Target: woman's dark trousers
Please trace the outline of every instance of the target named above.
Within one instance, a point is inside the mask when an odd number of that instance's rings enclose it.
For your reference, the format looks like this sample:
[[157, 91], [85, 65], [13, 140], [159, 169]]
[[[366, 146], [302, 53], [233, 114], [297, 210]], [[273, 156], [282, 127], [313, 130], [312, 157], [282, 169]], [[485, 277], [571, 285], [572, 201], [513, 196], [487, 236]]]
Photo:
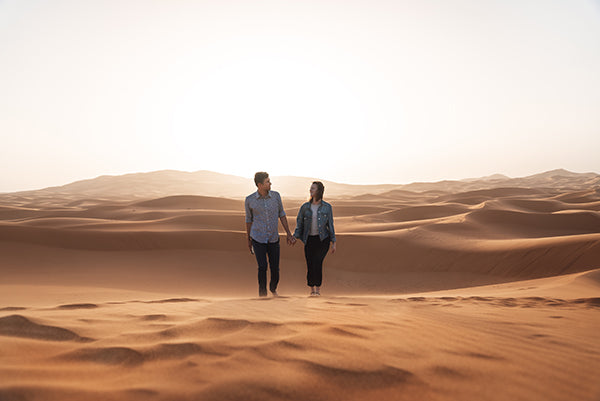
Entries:
[[[269, 287], [271, 292], [275, 292], [277, 288], [279, 280], [279, 270], [280, 248], [279, 241], [275, 243], [259, 243], [252, 239], [252, 242], [258, 266], [259, 296], [267, 296], [267, 289], [266, 285], [267, 281], [267, 266], [269, 266], [271, 273], [271, 277]], [[267, 255], [268, 257], [268, 264], [267, 261]]]
[[309, 236], [305, 245], [304, 249], [307, 266], [307, 286], [321, 286], [322, 282], [323, 261], [329, 249], [330, 243], [330, 238], [328, 237], [321, 241], [319, 235]]

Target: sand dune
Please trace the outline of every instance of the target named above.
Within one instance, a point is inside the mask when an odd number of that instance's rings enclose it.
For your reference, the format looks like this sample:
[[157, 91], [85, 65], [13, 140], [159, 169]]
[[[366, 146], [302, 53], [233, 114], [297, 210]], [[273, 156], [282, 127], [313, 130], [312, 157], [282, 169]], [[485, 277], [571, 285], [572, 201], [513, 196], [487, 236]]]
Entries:
[[[585, 210], [600, 211], [600, 202], [583, 203], [575, 205], [551, 199], [544, 200], [536, 199], [503, 199], [499, 201], [487, 201], [487, 205], [493, 205], [497, 208], [502, 209], [539, 213], [550, 213], [565, 210]], [[495, 205], [496, 202], [500, 203], [499, 207]]]
[[598, 189], [591, 191], [589, 190], [571, 193], [566, 193], [558, 195], [553, 198], [564, 202], [573, 203], [582, 203], [597, 202], [599, 193]]
[[186, 195], [188, 196], [172, 196], [151, 200], [134, 203], [130, 206], [135, 206], [152, 208], [183, 209], [205, 209], [228, 210], [238, 210], [243, 209], [244, 205], [242, 201], [239, 201], [214, 197], [196, 196]]
[[[78, 199], [68, 200], [72, 205], [99, 202], [113, 202], [124, 198], [129, 199], [147, 200], [180, 195], [194, 195], [242, 199], [247, 194], [252, 192], [256, 189], [250, 177], [246, 178], [207, 171], [189, 172], [170, 170], [128, 174], [117, 176], [101, 176], [93, 179], [83, 180], [57, 187], [0, 195], [4, 199], [15, 205], [26, 207], [42, 201], [48, 205], [64, 205], [66, 199], [75, 195]], [[344, 184], [315, 178], [303, 177], [272, 177], [272, 181], [277, 188], [289, 198], [304, 199], [308, 196], [308, 189], [312, 181], [321, 180], [326, 184], [328, 196], [336, 198], [352, 198], [369, 194], [385, 197], [412, 197], [411, 193], [427, 194], [433, 196], [499, 188], [536, 188], [561, 193], [587, 190], [600, 186], [600, 175], [595, 173], [575, 173], [560, 169], [526, 177], [512, 178], [501, 176], [491, 179], [487, 177], [464, 180], [413, 183], [409, 184], [357, 185]]]
[[54, 341], [92, 341], [89, 339], [83, 338], [71, 331], [63, 328], [43, 325], [35, 323], [20, 315], [12, 315], [0, 318], [0, 335]]
[[461, 205], [447, 204], [441, 205], [410, 206], [387, 212], [382, 213], [377, 217], [385, 221], [392, 222], [422, 220], [451, 216], [467, 212], [469, 209]]
[[[321, 400], [410, 399], [453, 400], [563, 399], [595, 400], [600, 393], [597, 382], [599, 345], [595, 338], [600, 325], [598, 319], [599, 297], [557, 298], [584, 289], [582, 294], [599, 293], [598, 271], [478, 288], [401, 296], [308, 298], [293, 296], [271, 299], [246, 298], [228, 299], [209, 298], [176, 302], [148, 299], [144, 302], [119, 300], [117, 292], [112, 294], [118, 302], [95, 301], [97, 308], [86, 309], [84, 320], [79, 309], [27, 307], [18, 316], [4, 310], [0, 328], [27, 324], [35, 329], [48, 326], [72, 335], [58, 341], [49, 330], [34, 338], [23, 335], [28, 330], [0, 332], [2, 346], [0, 395], [3, 399], [50, 400], [66, 399], [115, 400], [146, 399], [166, 400], [225, 399], [317, 399]], [[58, 301], [43, 287], [31, 288], [50, 306]], [[95, 295], [87, 294], [81, 300], [91, 302]], [[0, 305], [8, 302], [5, 295], [0, 297]], [[43, 320], [49, 325], [41, 326], [35, 320]]]
[[489, 189], [464, 192], [442, 196], [433, 201], [455, 202], [458, 203], [473, 204], [476, 199], [478, 204], [489, 199], [503, 198], [521, 196], [521, 197], [540, 196], [548, 196], [554, 193], [547, 190], [527, 188], [495, 188]]
[[[162, 172], [87, 180], [66, 187], [0, 195], [0, 401], [8, 400], [357, 400], [600, 400], [600, 345], [596, 339], [600, 324], [600, 181], [597, 174], [575, 174], [560, 170], [516, 180], [496, 175], [485, 179], [411, 184], [407, 186], [334, 186], [328, 199], [334, 206], [339, 252], [326, 258], [323, 298], [306, 298], [305, 265], [302, 246], [282, 247], [280, 298], [256, 298], [256, 263], [246, 246], [243, 199], [248, 180], [225, 181], [222, 175]], [[292, 230], [307, 188], [290, 194], [274, 185], [282, 194]], [[306, 179], [282, 180], [282, 189], [298, 185]], [[223, 193], [201, 192], [204, 188], [219, 188]]]
[[527, 213], [514, 211], [481, 209], [469, 213], [466, 217], [466, 221], [483, 226], [487, 226], [489, 230], [495, 233], [504, 232], [508, 232], [510, 237], [514, 238], [531, 237], [541, 237], [562, 236], [592, 233], [598, 233], [600, 230], [600, 213], [589, 211], [572, 211], [567, 214], [559, 213], [550, 213], [546, 214], [538, 213]]
[[[434, 290], [456, 286], [462, 274], [469, 274], [468, 284], [483, 284], [577, 272], [599, 267], [600, 253], [600, 195], [593, 198], [591, 190], [564, 193], [562, 198], [549, 189], [497, 188], [448, 195], [433, 202], [432, 194], [411, 193], [410, 202], [371, 194], [359, 199], [333, 200], [338, 236], [344, 251], [328, 259], [331, 290], [352, 293], [359, 291], [388, 293], [427, 289]], [[67, 202], [61, 207], [43, 207], [45, 200], [36, 208], [3, 206], [0, 224], [0, 245], [5, 249], [4, 261], [11, 266], [5, 279], [22, 282], [28, 271], [45, 265], [75, 272], [82, 285], [89, 285], [99, 278], [93, 271], [100, 265], [121, 266], [140, 275], [144, 267], [159, 271], [165, 268], [192, 282], [204, 282], [203, 275], [231, 276], [250, 277], [238, 272], [253, 263], [245, 246], [243, 201], [191, 195], [169, 197], [139, 202], [122, 199], [114, 204], [86, 198], [85, 203]], [[294, 278], [302, 277], [303, 256], [300, 247], [282, 249], [283, 265], [288, 265]], [[284, 200], [292, 229], [295, 224], [295, 215], [303, 200]], [[252, 291], [254, 284], [251, 279], [243, 289], [233, 285], [224, 292]], [[137, 283], [124, 279], [120, 288], [145, 289]], [[85, 250], [99, 252], [93, 256], [99, 263], [85, 263]], [[583, 194], [588, 197], [586, 203], [569, 203], [565, 201]], [[441, 280], [422, 280], [429, 275], [441, 275]], [[302, 289], [302, 280], [289, 286], [295, 290]], [[480, 198], [481, 203], [464, 202], [474, 196]], [[32, 252], [24, 259], [23, 254], [29, 245]], [[148, 258], [144, 252], [149, 251], [159, 258]], [[400, 194], [406, 199], [407, 190]]]

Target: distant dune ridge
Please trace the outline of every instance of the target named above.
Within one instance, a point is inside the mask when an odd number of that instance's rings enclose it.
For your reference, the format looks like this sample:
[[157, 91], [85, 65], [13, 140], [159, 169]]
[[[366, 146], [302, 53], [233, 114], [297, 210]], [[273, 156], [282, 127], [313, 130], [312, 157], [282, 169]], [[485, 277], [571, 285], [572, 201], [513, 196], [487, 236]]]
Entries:
[[[193, 173], [167, 171], [99, 177], [58, 187], [0, 195], [0, 398], [6, 400], [345, 400], [590, 400], [600, 400], [600, 342], [600, 175], [557, 170], [514, 179], [498, 175], [474, 179], [402, 185], [350, 185], [326, 182], [326, 198], [333, 204], [339, 251], [325, 260], [323, 298], [306, 298], [305, 265], [301, 243], [292, 249], [282, 242], [280, 298], [257, 299], [256, 262], [246, 247], [243, 198], [256, 189], [251, 179], [203, 171]], [[272, 177], [273, 189], [281, 192], [292, 231], [299, 206], [305, 201], [312, 178]]]
[[[327, 260], [330, 290], [341, 293], [395, 293], [416, 290], [435, 290], [465, 285], [505, 282], [517, 278], [535, 278], [579, 272], [600, 267], [600, 175], [592, 173], [580, 174], [560, 170], [514, 179], [496, 175], [479, 180], [451, 181], [403, 185], [367, 186], [326, 183], [326, 198], [332, 201], [342, 252]], [[122, 280], [121, 286], [154, 291], [172, 283], [175, 289], [198, 289], [214, 295], [224, 293], [254, 293], [254, 286], [245, 241], [243, 197], [255, 189], [251, 180], [204, 171], [194, 173], [159, 171], [113, 177], [105, 176], [53, 188], [0, 195], [0, 246], [4, 251], [4, 272], [7, 279], [23, 280], [31, 269], [35, 271], [47, 268], [78, 272], [69, 279], [85, 285], [95, 283], [102, 275], [97, 271], [116, 270], [100, 281], [109, 287]], [[295, 216], [312, 179], [293, 177], [273, 177], [274, 189], [282, 193], [290, 224], [295, 227]], [[303, 291], [303, 255], [299, 246], [282, 251], [283, 266], [294, 279], [287, 284], [295, 291]], [[231, 275], [238, 270], [239, 286], [230, 279], [231, 288], [214, 287], [208, 278]], [[140, 275], [146, 269], [152, 269], [160, 280], [132, 281], [123, 277]], [[81, 263], [89, 257], [87, 251], [95, 252], [92, 263]], [[228, 191], [232, 198], [214, 196], [221, 191]], [[126, 265], [127, 274], [118, 274]], [[54, 284], [51, 274], [45, 279]]]
[[[197, 195], [236, 198], [242, 198], [256, 189], [252, 179], [208, 171], [187, 172], [172, 170], [163, 170], [151, 172], [126, 174], [117, 176], [105, 176], [74, 182], [66, 185], [30, 191], [23, 191], [0, 195], [3, 203], [11, 201], [15, 204], [25, 203], [30, 196], [50, 201], [57, 196], [75, 196], [78, 202], [85, 202], [85, 198], [114, 200], [124, 196], [127, 200], [138, 199], [151, 199], [175, 195]], [[401, 190], [416, 192], [434, 191], [453, 192], [462, 192], [503, 187], [540, 188], [568, 191], [589, 189], [600, 185], [600, 175], [596, 173], [574, 173], [563, 169], [559, 169], [526, 177], [511, 178], [498, 174], [486, 177], [460, 180], [448, 180], [437, 182], [427, 182], [406, 184], [358, 185], [344, 184], [323, 180], [328, 197], [348, 197], [366, 194], [383, 194], [387, 192]], [[287, 197], [298, 198], [306, 198], [310, 183], [319, 178], [295, 177], [279, 177], [275, 176], [270, 178], [278, 190]]]

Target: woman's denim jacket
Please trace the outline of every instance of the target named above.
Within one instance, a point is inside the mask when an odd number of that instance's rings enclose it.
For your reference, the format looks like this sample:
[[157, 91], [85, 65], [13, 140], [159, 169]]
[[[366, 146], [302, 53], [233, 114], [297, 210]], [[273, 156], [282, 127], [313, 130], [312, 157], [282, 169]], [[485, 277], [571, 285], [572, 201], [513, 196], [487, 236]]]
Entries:
[[[330, 204], [322, 200], [317, 212], [318, 231], [321, 242], [328, 237], [329, 237], [332, 242], [336, 241], [333, 218], [332, 208]], [[296, 228], [293, 236], [300, 239], [306, 244], [310, 232], [312, 221], [312, 211], [310, 202], [306, 202], [301, 207], [298, 213]]]

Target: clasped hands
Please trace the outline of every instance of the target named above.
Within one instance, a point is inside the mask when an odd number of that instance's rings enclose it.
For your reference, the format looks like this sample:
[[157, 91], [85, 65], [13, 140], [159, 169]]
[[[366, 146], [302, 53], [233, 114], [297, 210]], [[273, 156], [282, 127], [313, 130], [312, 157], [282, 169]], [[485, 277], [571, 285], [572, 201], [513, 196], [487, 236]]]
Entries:
[[287, 236], [286, 240], [288, 245], [294, 246], [297, 240], [296, 239], [292, 234], [287, 234]]

